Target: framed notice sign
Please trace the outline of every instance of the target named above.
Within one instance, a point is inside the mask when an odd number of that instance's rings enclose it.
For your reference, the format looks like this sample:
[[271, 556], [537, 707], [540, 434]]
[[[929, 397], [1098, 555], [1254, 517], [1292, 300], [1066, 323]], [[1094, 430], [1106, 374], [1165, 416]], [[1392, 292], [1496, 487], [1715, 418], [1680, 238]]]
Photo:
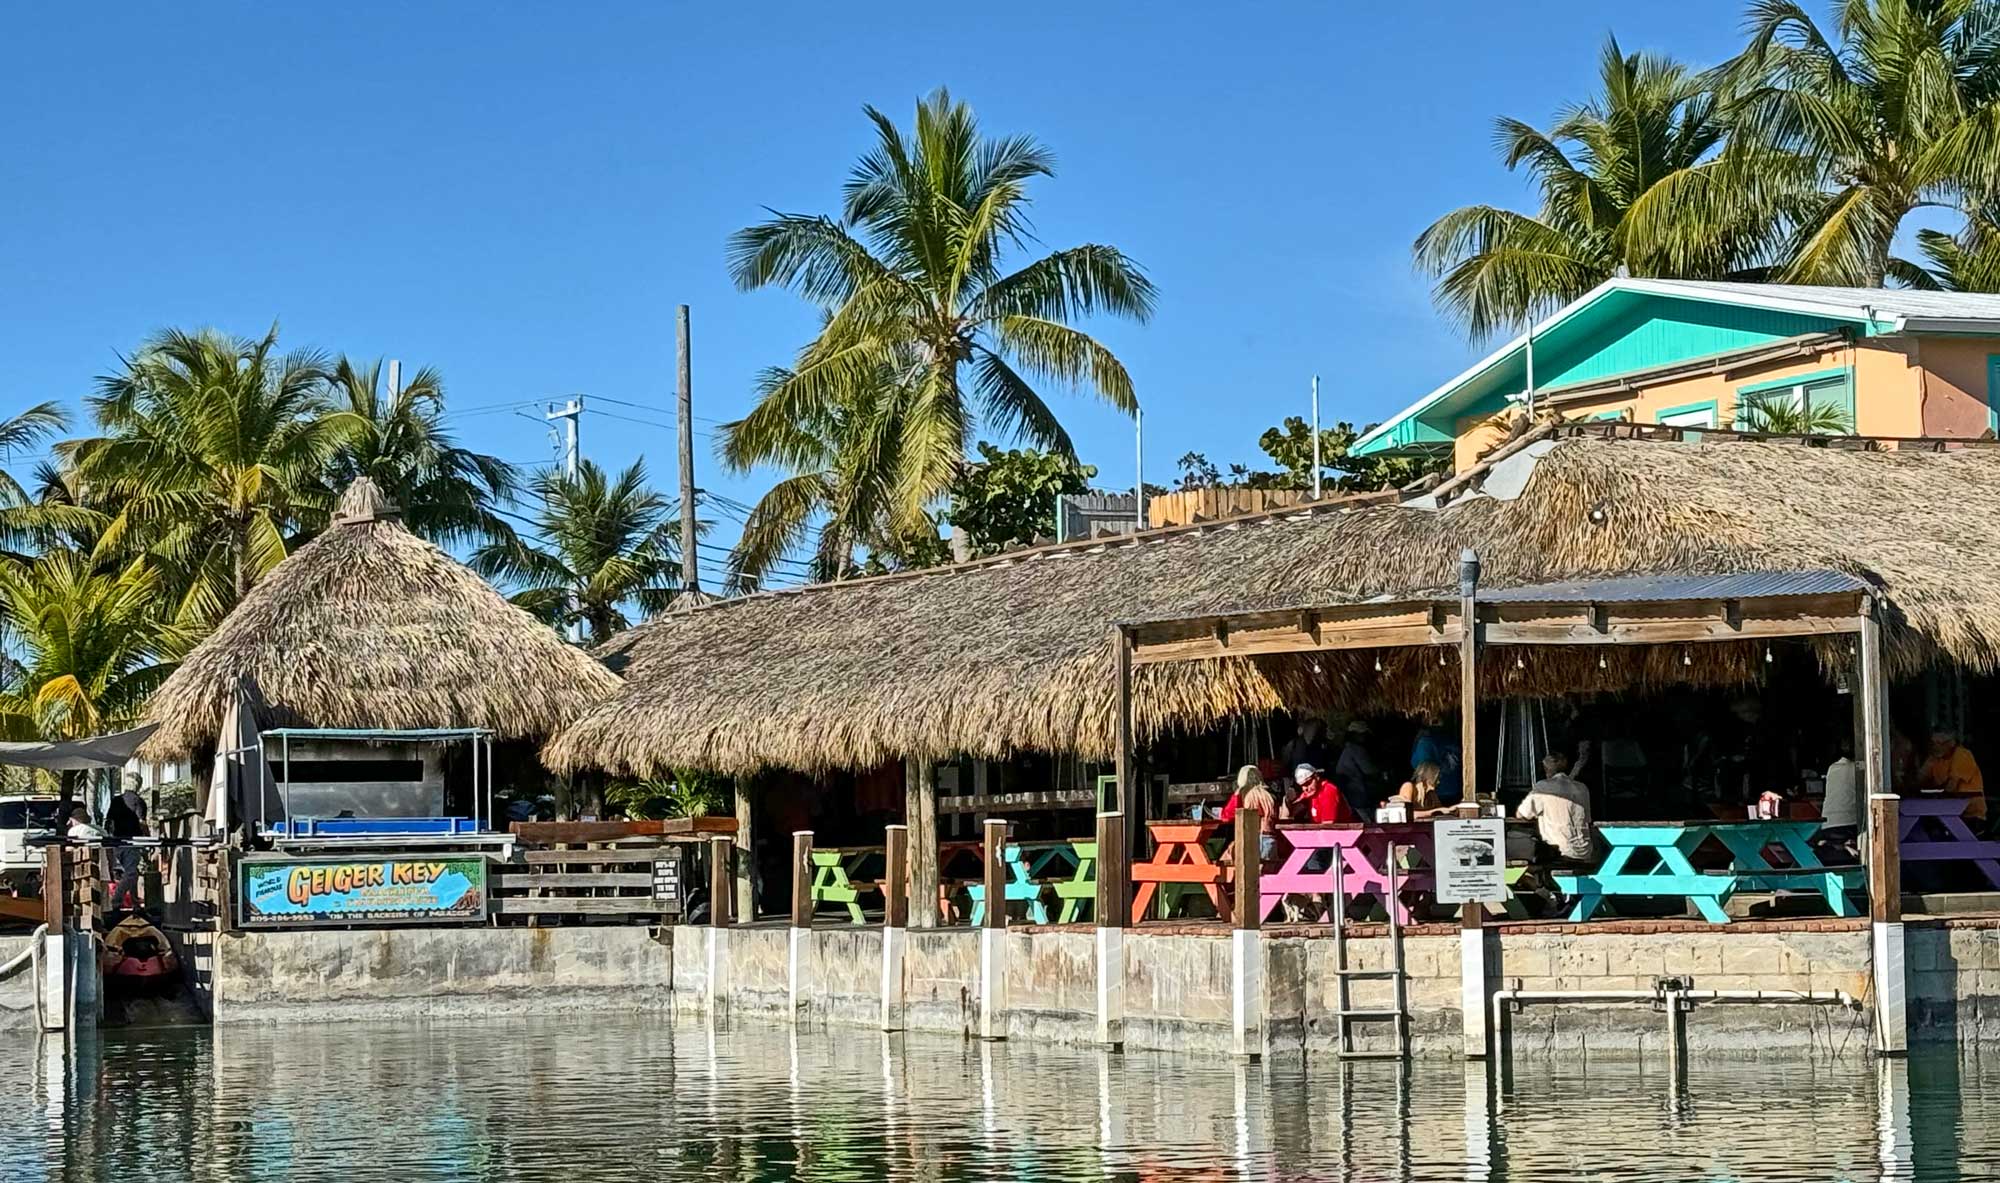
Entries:
[[1477, 817], [1440, 819], [1433, 821], [1434, 864], [1437, 900], [1442, 903], [1501, 902], [1507, 898], [1505, 824], [1502, 818]]
[[655, 902], [669, 906], [674, 911], [679, 911], [681, 898], [680, 869], [680, 858], [678, 850], [666, 850], [656, 857], [652, 865], [652, 896]]
[[245, 927], [272, 928], [348, 924], [485, 922], [488, 915], [487, 864], [483, 856], [424, 856], [245, 860], [238, 864], [238, 923]]

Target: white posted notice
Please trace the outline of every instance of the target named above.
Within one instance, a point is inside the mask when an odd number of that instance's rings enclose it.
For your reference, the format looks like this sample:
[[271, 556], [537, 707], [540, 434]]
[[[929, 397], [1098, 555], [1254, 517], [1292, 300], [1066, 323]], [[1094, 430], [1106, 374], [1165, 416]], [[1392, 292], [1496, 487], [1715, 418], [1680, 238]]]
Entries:
[[1505, 824], [1503, 819], [1495, 817], [1454, 818], [1433, 821], [1434, 860], [1437, 900], [1442, 903], [1501, 902], [1507, 898]]

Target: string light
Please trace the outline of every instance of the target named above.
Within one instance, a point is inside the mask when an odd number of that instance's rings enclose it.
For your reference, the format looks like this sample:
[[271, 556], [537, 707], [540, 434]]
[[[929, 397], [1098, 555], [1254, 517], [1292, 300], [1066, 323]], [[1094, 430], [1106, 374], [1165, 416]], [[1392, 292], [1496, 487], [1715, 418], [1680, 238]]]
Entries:
[[1439, 660], [1438, 664], [1442, 667], [1446, 665], [1446, 656], [1445, 651], [1441, 648], [1439, 651]]
[[1599, 652], [1597, 665], [1600, 670], [1608, 668], [1608, 663], [1606, 657], [1602, 651]]
[[1373, 667], [1376, 672], [1380, 672], [1383, 667], [1378, 654], [1374, 660]]
[[1686, 649], [1683, 654], [1683, 666], [1692, 666], [1691, 649]]
[[1521, 655], [1517, 653], [1516, 660], [1516, 669], [1525, 669], [1525, 664], [1524, 659]]
[[1764, 655], [1764, 660], [1766, 664], [1771, 664], [1774, 660], [1770, 646], [1767, 645]]

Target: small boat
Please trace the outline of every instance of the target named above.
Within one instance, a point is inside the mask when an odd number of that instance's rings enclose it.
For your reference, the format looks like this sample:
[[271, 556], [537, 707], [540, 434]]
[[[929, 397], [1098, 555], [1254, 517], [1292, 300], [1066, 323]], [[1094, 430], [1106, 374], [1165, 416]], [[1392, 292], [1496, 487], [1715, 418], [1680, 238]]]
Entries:
[[171, 994], [179, 985], [178, 961], [166, 936], [141, 913], [133, 912], [118, 922], [105, 937], [101, 965], [107, 989], [127, 996]]

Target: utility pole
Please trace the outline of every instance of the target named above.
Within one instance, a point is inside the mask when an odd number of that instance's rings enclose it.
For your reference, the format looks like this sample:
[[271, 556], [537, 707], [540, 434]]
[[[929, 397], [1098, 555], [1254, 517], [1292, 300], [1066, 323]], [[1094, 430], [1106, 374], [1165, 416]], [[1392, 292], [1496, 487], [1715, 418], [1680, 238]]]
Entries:
[[1322, 468], [1319, 390], [1319, 378], [1316, 373], [1312, 378], [1311, 399], [1312, 462], [1313, 466], [1312, 481], [1312, 495], [1316, 502], [1322, 497]]
[[[579, 424], [583, 408], [582, 395], [570, 397], [561, 409], [550, 408], [545, 417], [548, 421], [566, 420], [566, 431], [564, 457], [564, 473], [572, 483], [577, 479], [580, 460]], [[574, 589], [568, 597], [568, 607], [572, 618], [568, 639], [579, 644], [583, 638], [582, 622], [576, 616], [580, 600]]]
[[1146, 528], [1145, 510], [1146, 502], [1143, 478], [1143, 410], [1135, 406], [1135, 535]]
[[401, 386], [401, 368], [399, 359], [389, 359], [388, 364], [388, 392], [392, 402], [400, 394]]
[[698, 546], [696, 531], [691, 382], [690, 309], [685, 303], [677, 306], [676, 325], [677, 331], [678, 409], [677, 420], [679, 453], [681, 568], [684, 593], [691, 592], [699, 600], [701, 589], [698, 568]]

